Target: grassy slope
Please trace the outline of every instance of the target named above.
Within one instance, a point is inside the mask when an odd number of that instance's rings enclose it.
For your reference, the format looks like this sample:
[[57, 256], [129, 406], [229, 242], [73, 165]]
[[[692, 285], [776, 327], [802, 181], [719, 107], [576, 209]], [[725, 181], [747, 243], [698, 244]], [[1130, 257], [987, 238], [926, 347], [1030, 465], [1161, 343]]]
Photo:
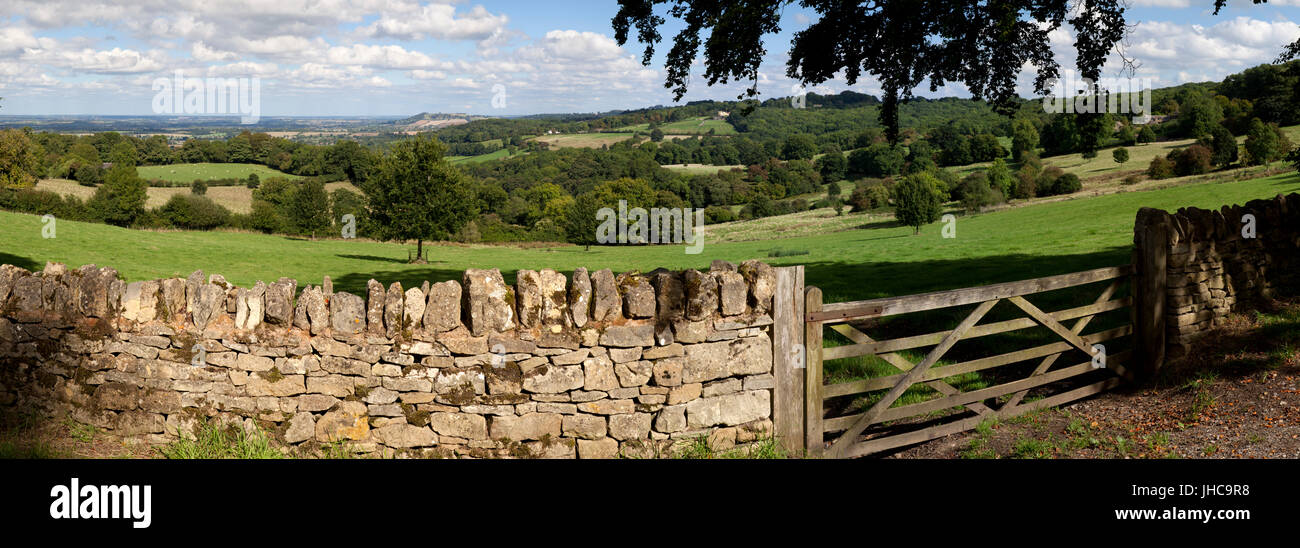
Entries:
[[236, 178], [245, 179], [251, 174], [256, 173], [261, 180], [276, 177], [292, 179], [301, 179], [302, 177], [281, 172], [268, 167], [256, 164], [216, 163], [193, 163], [191, 164], [180, 164], [138, 167], [137, 171], [140, 177], [149, 180], [155, 179], [173, 182], [191, 182], [195, 180], [208, 180], [228, 178]]
[[[1073, 173], [1084, 179], [1099, 177], [1113, 177], [1129, 172], [1145, 172], [1152, 159], [1158, 156], [1164, 156], [1176, 149], [1180, 149], [1194, 144], [1195, 140], [1187, 139], [1128, 146], [1124, 146], [1130, 151], [1130, 160], [1122, 165], [1114, 162], [1113, 153], [1114, 147], [1100, 149], [1096, 158], [1086, 159], [1079, 153], [1048, 157], [1042, 159], [1044, 165], [1058, 166], [1068, 173]], [[974, 171], [987, 169], [991, 162], [980, 163], [950, 168], [954, 172], [964, 176]], [[1294, 143], [1300, 141], [1300, 125], [1281, 128]], [[1238, 144], [1244, 144], [1245, 136], [1238, 136]], [[1010, 150], [1010, 144], [1003, 141], [1003, 146]]]
[[[724, 120], [715, 120], [703, 117], [689, 119], [660, 125], [660, 130], [667, 135], [701, 135], [706, 134], [713, 129], [716, 135], [734, 135], [739, 134], [732, 125]], [[616, 131], [625, 132], [644, 132], [649, 131], [649, 123], [644, 123], [616, 128]]]
[[[567, 272], [578, 266], [599, 269], [707, 268], [711, 259], [742, 260], [761, 257], [774, 264], [806, 264], [808, 284], [824, 288], [827, 302], [871, 298], [1021, 279], [1126, 263], [1132, 239], [1131, 226], [1137, 209], [1143, 205], [1171, 210], [1186, 206], [1212, 207], [1300, 191], [1300, 177], [1293, 173], [1269, 178], [1219, 184], [1194, 184], [1146, 192], [1131, 192], [1033, 205], [959, 219], [956, 239], [941, 239], [938, 224], [925, 227], [920, 236], [911, 236], [911, 229], [861, 216], [860, 228], [778, 240], [706, 243], [702, 255], [685, 255], [681, 246], [593, 247], [591, 251], [571, 246], [523, 249], [512, 247], [444, 245], [431, 246], [431, 265], [407, 265], [408, 245], [338, 240], [305, 241], [281, 236], [224, 232], [147, 232], [66, 221], [58, 223], [58, 238], [42, 240], [40, 217], [0, 211], [0, 261], [38, 269], [48, 260], [75, 265], [89, 263], [116, 266], [128, 280], [185, 275], [196, 268], [219, 273], [241, 286], [289, 275], [305, 283], [318, 283], [322, 275], [331, 275], [338, 289], [361, 293], [368, 278], [412, 284], [458, 278], [467, 267], [498, 267], [512, 280], [516, 269], [553, 268]], [[766, 259], [774, 249], [808, 251], [808, 254]]]
[[599, 148], [603, 145], [611, 145], [632, 138], [633, 133], [582, 133], [580, 134], [546, 135], [530, 138], [558, 148]]
[[[207, 189], [206, 196], [234, 213], [247, 213], [251, 212], [252, 190], [244, 186], [214, 186]], [[38, 182], [37, 189], [48, 190], [64, 195], [72, 194], [86, 200], [93, 196], [96, 189], [80, 185], [74, 181], [59, 179], [49, 179]], [[190, 192], [189, 187], [149, 187], [147, 191], [146, 207], [155, 208], [164, 205], [171, 196]], [[355, 192], [361, 191], [349, 182], [334, 182], [324, 184], [328, 193], [338, 188], [346, 188]]]
[[685, 173], [691, 175], [707, 175], [738, 168], [742, 169], [746, 166], [734, 165], [728, 165], [720, 166], [700, 164], [667, 164], [661, 166], [675, 172]]
[[474, 156], [447, 156], [451, 164], [476, 163], [492, 160], [504, 158], [511, 156], [508, 149], [501, 148], [490, 153]]

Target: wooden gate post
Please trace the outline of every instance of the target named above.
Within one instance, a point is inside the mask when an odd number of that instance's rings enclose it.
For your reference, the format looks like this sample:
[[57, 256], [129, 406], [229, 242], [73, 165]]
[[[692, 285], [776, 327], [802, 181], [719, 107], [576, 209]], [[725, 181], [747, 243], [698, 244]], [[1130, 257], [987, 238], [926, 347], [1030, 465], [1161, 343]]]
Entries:
[[[822, 321], [812, 322], [805, 320], [806, 333], [804, 339], [806, 359], [805, 394], [806, 401], [804, 405], [805, 417], [806, 450], [809, 457], [818, 458], [824, 454], [823, 403], [822, 395], [823, 377], [822, 369], [823, 347], [823, 325]], [[822, 291], [816, 287], [808, 287], [805, 292], [805, 312], [811, 314], [822, 310]]]
[[805, 371], [804, 340], [804, 265], [776, 268], [776, 282], [773, 309], [773, 360], [775, 383], [773, 398], [773, 411], [774, 435], [790, 454], [803, 456], [805, 435], [804, 384]]
[[1168, 244], [1172, 228], [1169, 214], [1158, 209], [1140, 208], [1135, 223], [1133, 268], [1134, 318], [1135, 349], [1134, 372], [1137, 379], [1146, 380], [1154, 377], [1164, 363], [1166, 346], [1166, 301]]

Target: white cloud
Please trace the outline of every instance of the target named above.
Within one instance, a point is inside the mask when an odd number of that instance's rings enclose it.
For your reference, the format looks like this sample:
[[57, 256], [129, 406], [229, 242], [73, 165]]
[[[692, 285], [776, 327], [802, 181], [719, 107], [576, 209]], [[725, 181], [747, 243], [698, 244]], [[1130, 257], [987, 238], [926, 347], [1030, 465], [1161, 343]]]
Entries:
[[[1146, 7], [1169, 8], [1188, 8], [1191, 4], [1191, 0], [1132, 0], [1133, 7]], [[1207, 5], [1213, 5], [1210, 2], [1206, 2]]]
[[509, 21], [506, 15], [493, 15], [480, 5], [457, 17], [457, 6], [441, 3], [418, 6], [398, 2], [390, 11], [385, 11], [377, 21], [359, 30], [363, 36], [419, 40], [430, 38], [445, 40], [484, 40], [498, 34]]
[[559, 59], [591, 61], [614, 58], [626, 54], [611, 37], [591, 32], [568, 30], [554, 30], [547, 33], [542, 43], [542, 47], [548, 55]]
[[5, 27], [0, 29], [0, 55], [7, 55], [20, 52], [28, 48], [37, 48], [41, 47], [40, 41], [28, 30], [16, 27]]
[[208, 47], [201, 41], [194, 43], [191, 48], [191, 57], [195, 60], [205, 62], [225, 61], [234, 59], [237, 57], [235, 53], [226, 51], [220, 51]]
[[273, 63], [238, 62], [221, 65], [214, 65], [206, 68], [206, 75], [212, 77], [267, 77], [276, 75], [279, 68], [277, 64]]
[[420, 80], [441, 80], [446, 78], [446, 73], [441, 71], [430, 71], [419, 69], [409, 71], [408, 75], [413, 79]]
[[399, 46], [393, 45], [382, 46], [372, 45], [356, 44], [350, 47], [330, 47], [325, 54], [324, 59], [333, 64], [350, 65], [359, 65], [382, 68], [401, 69], [408, 69], [449, 68], [452, 64], [436, 61], [424, 53], [409, 51]]
[[157, 52], [144, 53], [130, 49], [114, 48], [110, 50], [99, 50], [87, 49], [60, 51], [53, 49], [29, 49], [23, 56], [23, 60], [83, 72], [114, 74], [127, 74], [159, 71], [165, 67], [165, 57]]

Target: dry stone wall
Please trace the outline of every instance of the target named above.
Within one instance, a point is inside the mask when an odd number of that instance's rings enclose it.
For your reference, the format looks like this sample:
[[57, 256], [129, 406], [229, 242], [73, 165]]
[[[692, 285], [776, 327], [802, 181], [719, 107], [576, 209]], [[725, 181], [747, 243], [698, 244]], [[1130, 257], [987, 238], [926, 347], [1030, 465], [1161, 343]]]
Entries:
[[1229, 313], [1249, 308], [1259, 300], [1281, 294], [1295, 294], [1300, 273], [1300, 193], [1266, 200], [1255, 200], [1242, 205], [1225, 206], [1218, 211], [1184, 207], [1173, 214], [1145, 207], [1137, 216], [1137, 233], [1152, 233], [1144, 227], [1162, 225], [1166, 240], [1151, 244], [1163, 246], [1166, 254], [1164, 319], [1167, 356], [1173, 358], [1186, 354], [1192, 343], [1205, 333], [1222, 324]]
[[515, 286], [506, 284], [499, 270], [468, 269], [460, 280], [409, 287], [370, 280], [363, 296], [333, 290], [330, 280], [300, 288], [297, 280], [286, 278], [245, 288], [232, 286], [221, 275], [196, 271], [188, 277], [125, 283], [113, 269], [88, 265], [74, 270], [53, 262], [35, 274], [9, 264], [0, 268], [0, 405], [52, 417], [66, 416], [121, 434], [160, 443], [191, 435], [204, 420], [219, 420], [259, 426], [288, 448], [344, 442], [361, 451], [437, 456], [597, 458], [662, 455], [703, 436], [717, 449], [754, 441], [771, 433], [773, 375], [772, 320], [774, 269], [756, 260], [736, 265], [717, 260], [709, 271], [622, 273], [576, 269], [571, 278], [552, 270], [519, 270]]

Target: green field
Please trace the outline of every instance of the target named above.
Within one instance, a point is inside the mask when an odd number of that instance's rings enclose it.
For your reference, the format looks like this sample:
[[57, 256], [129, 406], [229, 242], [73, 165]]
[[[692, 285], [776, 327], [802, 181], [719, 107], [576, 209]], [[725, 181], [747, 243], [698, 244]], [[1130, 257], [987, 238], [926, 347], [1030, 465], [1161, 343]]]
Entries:
[[[731, 124], [723, 120], [716, 120], [704, 117], [699, 117], [690, 119], [662, 124], [658, 127], [665, 135], [701, 135], [706, 134], [711, 130], [717, 135], [734, 135], [738, 133]], [[621, 132], [650, 132], [650, 124], [644, 123], [616, 128]]]
[[[205, 195], [213, 201], [235, 213], [247, 213], [251, 212], [252, 190], [241, 186], [213, 186], [208, 188]], [[73, 195], [85, 200], [90, 200], [96, 188], [83, 186], [74, 181], [62, 179], [46, 179], [38, 182], [37, 189], [53, 191], [61, 195]], [[146, 208], [162, 207], [173, 195], [191, 193], [189, 186], [181, 187], [148, 187], [147, 192]], [[336, 189], [343, 188], [360, 193], [360, 189], [347, 181], [325, 183], [326, 192], [331, 192]]]
[[450, 163], [454, 164], [476, 163], [510, 157], [509, 150], [502, 148], [490, 153], [474, 156], [447, 156]]
[[[228, 232], [150, 232], [66, 221], [58, 223], [58, 238], [42, 239], [40, 216], [0, 212], [0, 261], [38, 269], [48, 260], [77, 265], [91, 263], [116, 267], [129, 280], [186, 275], [194, 269], [216, 272], [241, 285], [288, 276], [317, 285], [323, 275], [330, 275], [340, 290], [362, 293], [369, 278], [408, 285], [459, 278], [466, 267], [499, 267], [512, 282], [515, 270], [550, 268], [570, 272], [576, 267], [650, 271], [655, 268], [707, 268], [712, 259], [739, 261], [756, 257], [777, 265], [807, 264], [807, 284], [823, 287], [828, 302], [862, 299], [1023, 279], [1126, 263], [1132, 241], [1132, 223], [1138, 207], [1147, 206], [1173, 210], [1186, 206], [1213, 207], [1300, 191], [1300, 175], [1289, 174], [1241, 182], [1192, 184], [1152, 191], [1130, 192], [1036, 204], [958, 219], [956, 239], [942, 239], [938, 223], [924, 228], [920, 236], [911, 236], [912, 230], [878, 218], [848, 215], [862, 220], [856, 228], [777, 240], [707, 243], [701, 255], [685, 255], [681, 246], [593, 247], [590, 252], [575, 246], [539, 248], [452, 244], [429, 246], [431, 265], [410, 265], [405, 261], [413, 245], [335, 240], [308, 241], [290, 237]], [[769, 258], [776, 250], [801, 254]]]
[[234, 178], [245, 179], [251, 174], [257, 174], [260, 180], [264, 180], [274, 177], [279, 177], [297, 180], [303, 177], [287, 174], [259, 164], [218, 163], [192, 163], [155, 166], [145, 166], [136, 168], [139, 176], [147, 180], [161, 180], [171, 182], [191, 182], [195, 180], [209, 180]]
[[723, 171], [727, 171], [733, 169], [745, 169], [745, 166], [739, 165], [728, 165], [720, 166], [700, 164], [667, 164], [660, 167], [676, 172], [692, 175], [699, 175], [703, 174], [708, 175], [714, 174]]
[[[1195, 140], [1187, 139], [1126, 146], [1130, 154], [1130, 160], [1122, 165], [1114, 161], [1113, 152], [1117, 147], [1099, 149], [1097, 158], [1085, 159], [1081, 153], [1077, 153], [1041, 158], [1044, 166], [1058, 166], [1067, 173], [1073, 173], [1085, 180], [1099, 178], [1117, 178], [1132, 172], [1145, 172], [1152, 160], [1157, 156], [1166, 156], [1169, 152], [1195, 144]], [[972, 172], [987, 169], [992, 163], [984, 162], [949, 169], [962, 176]], [[1293, 142], [1300, 142], [1300, 126], [1289, 126], [1282, 129]], [[1005, 148], [1010, 149], [1010, 143], [1003, 138], [999, 138]], [[1244, 144], [1245, 136], [1238, 136], [1238, 144]]]
[[537, 141], [546, 143], [555, 148], [599, 148], [626, 140], [633, 137], [634, 133], [581, 133], [577, 134], [545, 135], [531, 138]]

